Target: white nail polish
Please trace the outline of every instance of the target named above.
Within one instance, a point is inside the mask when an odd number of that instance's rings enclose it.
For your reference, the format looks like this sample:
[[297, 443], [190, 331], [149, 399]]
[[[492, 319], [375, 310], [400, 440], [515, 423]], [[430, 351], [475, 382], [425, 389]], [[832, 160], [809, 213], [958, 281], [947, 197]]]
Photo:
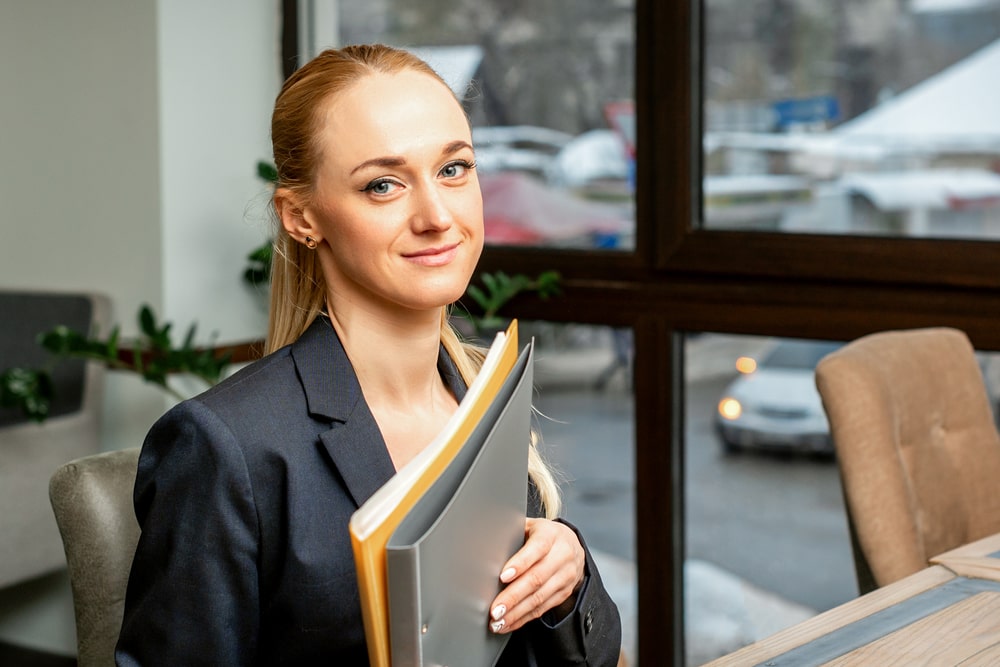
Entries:
[[502, 581], [506, 582], [514, 577], [517, 571], [513, 568], [508, 568], [502, 572], [500, 577]]
[[506, 606], [503, 604], [499, 604], [491, 611], [491, 615], [494, 621], [501, 619], [503, 617], [507, 610]]
[[491, 629], [494, 633], [498, 633], [502, 629], [503, 629], [505, 625], [505, 620], [501, 619], [490, 624]]

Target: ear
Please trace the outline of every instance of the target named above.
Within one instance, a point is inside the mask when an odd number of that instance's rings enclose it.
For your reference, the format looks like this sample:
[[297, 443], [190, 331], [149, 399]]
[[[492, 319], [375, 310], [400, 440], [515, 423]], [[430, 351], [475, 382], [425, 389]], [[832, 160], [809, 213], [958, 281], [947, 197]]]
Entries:
[[318, 242], [323, 240], [319, 230], [306, 214], [304, 204], [300, 195], [288, 188], [278, 188], [275, 192], [273, 197], [274, 207], [282, 226], [293, 239], [301, 243], [305, 243], [307, 236]]

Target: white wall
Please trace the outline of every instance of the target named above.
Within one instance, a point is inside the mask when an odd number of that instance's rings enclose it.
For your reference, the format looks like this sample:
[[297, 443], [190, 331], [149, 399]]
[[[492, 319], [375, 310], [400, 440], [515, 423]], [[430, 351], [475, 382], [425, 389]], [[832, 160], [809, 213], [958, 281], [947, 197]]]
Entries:
[[256, 162], [270, 159], [269, 116], [281, 79], [277, 3], [251, 5], [242, 0], [165, 0], [158, 5], [158, 50], [160, 105], [162, 260], [163, 267], [165, 316], [184, 330], [197, 319], [202, 341], [214, 332], [225, 342], [259, 338], [266, 332], [266, 300], [241, 284], [247, 253], [268, 239], [271, 225], [267, 210], [268, 185], [256, 177]]
[[[247, 253], [266, 239], [266, 186], [255, 177], [255, 163], [269, 157], [268, 116], [281, 80], [278, 0], [215, 0], [211, 3], [183, 0], [34, 0], [0, 3], [0, 289], [99, 291], [111, 297], [114, 319], [128, 335], [136, 332], [135, 315], [141, 303], [149, 303], [161, 317], [173, 321], [178, 335], [196, 320], [204, 342], [215, 331], [223, 343], [263, 336], [266, 312], [240, 280]], [[75, 652], [71, 602], [65, 576], [56, 575], [0, 592], [0, 640], [61, 653]], [[162, 393], [127, 374], [110, 373], [106, 386], [102, 449], [136, 446], [167, 404]]]
[[128, 314], [146, 299], [159, 306], [162, 289], [159, 213], [160, 208], [155, 23], [154, 0], [94, 0], [84, 3], [63, 0], [0, 3], [0, 194], [2, 237], [0, 244], [0, 286], [20, 288], [98, 290], [112, 295], [117, 314]]

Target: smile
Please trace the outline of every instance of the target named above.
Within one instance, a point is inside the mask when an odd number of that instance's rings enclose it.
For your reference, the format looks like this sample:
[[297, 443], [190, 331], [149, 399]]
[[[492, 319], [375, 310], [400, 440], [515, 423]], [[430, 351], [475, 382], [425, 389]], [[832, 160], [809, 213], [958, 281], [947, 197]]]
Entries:
[[460, 243], [449, 244], [402, 255], [407, 259], [417, 264], [424, 266], [441, 266], [449, 263], [456, 257]]

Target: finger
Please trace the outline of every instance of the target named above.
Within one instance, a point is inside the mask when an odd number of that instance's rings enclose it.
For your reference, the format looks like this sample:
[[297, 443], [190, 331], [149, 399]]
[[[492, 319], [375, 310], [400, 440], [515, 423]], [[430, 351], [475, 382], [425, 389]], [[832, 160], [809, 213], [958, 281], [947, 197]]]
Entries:
[[568, 539], [558, 541], [544, 558], [509, 585], [503, 593], [509, 595], [505, 617], [505, 626], [512, 631], [568, 600], [573, 594], [582, 580], [584, 567], [584, 553], [575, 535], [567, 529]]
[[551, 549], [553, 538], [538, 538], [540, 524], [539, 519], [529, 518], [526, 520], [525, 537], [525, 544], [506, 562], [501, 570], [500, 577], [501, 582], [508, 583], [514, 579], [520, 572], [524, 572], [541, 559]]
[[529, 553], [523, 560], [517, 555], [510, 560], [515, 566], [535, 558], [532, 549], [539, 548], [543, 554], [526, 569], [522, 569], [498, 596], [491, 607], [491, 628], [495, 631], [512, 631], [568, 599], [583, 578], [584, 552], [575, 534], [564, 525], [552, 522], [543, 522], [529, 527], [529, 538], [525, 547]]
[[[527, 623], [540, 617], [548, 611], [558, 606], [572, 595], [574, 590], [574, 577], [564, 569], [560, 569], [525, 596], [521, 597], [519, 602], [509, 609], [500, 620], [503, 624], [502, 630], [506, 632], [513, 632]], [[531, 576], [529, 571], [525, 576]]]
[[[506, 562], [501, 570], [500, 579], [502, 583], [509, 584], [536, 565], [552, 551], [554, 535], [544, 524], [550, 522], [529, 518], [526, 522], [525, 537], [525, 544]], [[506, 614], [507, 610], [516, 605], [521, 599], [517, 596], [518, 586], [512, 589], [509, 585], [495, 599], [491, 605], [490, 612], [491, 619], [494, 623], [498, 621]], [[522, 596], [530, 593], [530, 589], [526, 589]], [[520, 588], [525, 589], [526, 584], [521, 584]], [[544, 533], [549, 533], [547, 538]]]

